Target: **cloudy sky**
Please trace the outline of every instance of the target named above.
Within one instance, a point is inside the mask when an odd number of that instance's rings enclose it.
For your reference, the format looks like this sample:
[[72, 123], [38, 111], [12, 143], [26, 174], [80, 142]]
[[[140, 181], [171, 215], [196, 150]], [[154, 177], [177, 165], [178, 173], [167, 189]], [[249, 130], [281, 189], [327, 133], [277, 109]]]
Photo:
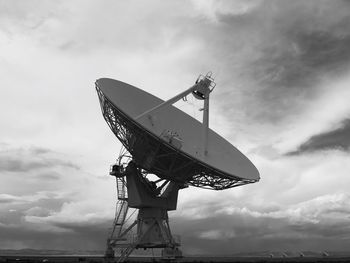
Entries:
[[[115, 189], [113, 177], [108, 176], [109, 166], [117, 156], [120, 145], [103, 120], [93, 82], [100, 77], [114, 78], [131, 84], [165, 99], [191, 86], [199, 74], [213, 71], [218, 86], [211, 97], [211, 113], [210, 126], [248, 156], [261, 172], [260, 182], [247, 186], [221, 191], [210, 191], [191, 187], [181, 191], [177, 212], [170, 212], [172, 231], [182, 236], [183, 250], [186, 254], [225, 254], [269, 250], [315, 250], [347, 250], [350, 245], [350, 154], [350, 2], [338, 0], [278, 1], [198, 1], [194, 0], [166, 1], [99, 1], [88, 0], [74, 1], [0, 0], [0, 176], [0, 248], [72, 249], [103, 250], [107, 233], [114, 215]], [[188, 104], [180, 106], [196, 117], [200, 116], [196, 102], [189, 100]]]

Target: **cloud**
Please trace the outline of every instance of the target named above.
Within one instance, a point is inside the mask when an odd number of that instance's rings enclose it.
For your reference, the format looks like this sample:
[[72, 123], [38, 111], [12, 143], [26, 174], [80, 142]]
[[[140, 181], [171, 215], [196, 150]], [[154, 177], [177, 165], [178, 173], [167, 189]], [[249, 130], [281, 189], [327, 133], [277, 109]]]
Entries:
[[[103, 5], [95, 1], [79, 1], [73, 5], [63, 1], [49, 2], [43, 4], [36, 4], [35, 0], [29, 4], [23, 5], [16, 1], [11, 4], [3, 4], [4, 15], [2, 19], [9, 28], [12, 34], [16, 34], [31, 35], [32, 40], [39, 44], [53, 48], [59, 51], [83, 55], [86, 52], [94, 52], [97, 47], [110, 50], [116, 50], [128, 53], [132, 51], [137, 52], [144, 51], [148, 52], [159, 51], [175, 44], [172, 39], [176, 32], [171, 28], [174, 22], [182, 23], [181, 18], [185, 20], [187, 16], [183, 14], [187, 9], [183, 7], [183, 3], [165, 3], [158, 0], [154, 0], [151, 4], [153, 8], [149, 8], [149, 4], [133, 1], [126, 3], [119, 1], [107, 1], [109, 4]], [[90, 18], [98, 13], [98, 19], [92, 19]], [[113, 30], [108, 26], [113, 24], [115, 25]], [[6, 31], [5, 25], [1, 30]], [[38, 5], [40, 8], [32, 8]]]
[[32, 207], [25, 212], [27, 216], [36, 216], [41, 217], [48, 216], [50, 214], [50, 210], [46, 209], [42, 207], [34, 206], [36, 207]]
[[[103, 250], [105, 247], [105, 243], [109, 228], [111, 227], [113, 220], [112, 216], [114, 212], [111, 208], [107, 214], [105, 209], [99, 210], [97, 205], [91, 205], [91, 201], [86, 201], [83, 205], [71, 198], [69, 199], [60, 199], [60, 205], [55, 209], [53, 205], [49, 203], [44, 203], [40, 201], [30, 203], [31, 207], [26, 210], [23, 207], [23, 212], [17, 212], [11, 224], [4, 224], [0, 226], [0, 230], [2, 233], [2, 240], [0, 243], [3, 247], [15, 247], [20, 239], [21, 243], [18, 248], [27, 247], [45, 249], [59, 248], [69, 250]], [[50, 198], [45, 201], [55, 201]], [[79, 241], [85, 240], [84, 245]]]
[[5, 233], [9, 234], [13, 232], [13, 237], [8, 239], [15, 240], [20, 232], [25, 236], [26, 232], [46, 231], [57, 232], [61, 233], [63, 231], [57, 227], [48, 227], [45, 225], [34, 225], [25, 219], [28, 216], [45, 216], [57, 210], [59, 210], [63, 203], [67, 200], [67, 196], [63, 196], [59, 193], [49, 192], [40, 192], [30, 195], [17, 196], [5, 194], [0, 194], [0, 200], [4, 201], [0, 209], [0, 216], [1, 230], [4, 235], [3, 243], [7, 241]]
[[1, 194], [0, 197], [0, 203], [10, 203], [15, 202], [20, 200], [22, 199], [16, 196], [5, 194]]
[[291, 155], [317, 151], [331, 149], [340, 149], [346, 151], [350, 148], [350, 120], [348, 119], [343, 121], [341, 126], [334, 130], [312, 136], [309, 140], [303, 143], [299, 146], [297, 150], [289, 153], [287, 153]]
[[[206, 207], [207, 211], [207, 216], [200, 219], [180, 216], [181, 218], [176, 217], [173, 224], [174, 228], [173, 232], [181, 234], [185, 251], [192, 254], [200, 253], [210, 255], [210, 254], [225, 255], [240, 252], [248, 252], [268, 250], [288, 250], [292, 248], [293, 251], [304, 250], [344, 249], [349, 243], [347, 237], [350, 232], [350, 225], [349, 218], [350, 212], [349, 208], [350, 196], [345, 193], [340, 194], [334, 194], [317, 197], [317, 198], [285, 207], [281, 207], [278, 211], [265, 212], [255, 211], [245, 207], [241, 208], [232, 207], [218, 211], [210, 205]], [[332, 241], [336, 241], [334, 245], [331, 244]], [[345, 244], [340, 245], [341, 241]]]
[[[288, 1], [236, 1], [232, 4], [220, 1], [203, 3], [198, 1], [193, 1], [195, 10], [191, 26], [185, 31], [180, 31], [179, 38], [190, 37], [205, 45], [198, 49], [202, 54], [198, 68], [208, 70], [204, 65], [209, 65], [217, 79], [218, 84], [212, 96], [212, 116], [220, 115], [220, 121], [211, 117], [211, 127], [218, 130], [241, 149], [251, 149], [262, 141], [273, 145], [281, 152], [288, 151], [315, 134], [326, 131], [336, 124], [344, 120], [349, 112], [348, 104], [344, 101], [347, 96], [348, 74], [350, 66], [350, 35], [347, 29], [350, 25], [349, 4], [340, 0], [335, 6], [329, 1], [292, 2]], [[208, 17], [204, 27], [200, 24]], [[306, 129], [301, 132], [296, 130], [304, 129], [304, 124]], [[340, 102], [334, 104], [333, 99]], [[323, 111], [317, 114], [317, 109]], [[295, 138], [301, 141], [294, 142]]]
[[349, 104], [345, 103], [346, 99], [349, 95], [349, 89], [347, 89], [350, 80], [348, 76], [344, 77], [340, 77], [335, 81], [329, 80], [322, 84], [319, 88], [321, 92], [313, 101], [313, 103], [307, 106], [302, 113], [296, 114], [291, 118], [285, 118], [289, 123], [284, 125], [284, 129], [278, 137], [278, 140], [275, 141], [274, 146], [280, 150], [280, 152], [290, 152], [295, 150], [303, 143], [309, 140], [313, 136], [323, 133], [327, 133], [333, 130], [340, 128], [345, 120], [349, 118], [350, 110]]
[[[67, 238], [73, 240], [71, 246], [80, 239], [89, 238], [88, 245], [91, 249], [104, 246], [105, 240], [101, 241], [101, 236], [105, 237], [112, 222], [114, 211], [114, 184], [100, 176], [94, 176], [67, 159], [71, 156], [48, 148], [28, 146], [17, 147], [11, 143], [1, 143], [1, 166], [3, 182], [0, 187], [0, 221], [2, 237], [1, 246], [11, 248], [35, 247], [40, 248], [51, 248], [58, 246], [64, 249], [70, 249], [64, 240]], [[8, 166], [8, 160], [16, 160], [16, 166]], [[99, 189], [106, 189], [102, 196]], [[96, 237], [100, 237], [98, 244]]]
[[[24, 248], [29, 247], [34, 248], [45, 249], [59, 248], [69, 250], [80, 249], [85, 250], [89, 250], [103, 249], [105, 244], [105, 238], [112, 221], [113, 210], [110, 210], [110, 218], [105, 220], [91, 221], [91, 217], [85, 214], [86, 210], [79, 209], [79, 205], [74, 205], [74, 209], [70, 210], [71, 215], [77, 215], [73, 221], [66, 212], [68, 205], [74, 203], [76, 196], [57, 192], [42, 192], [27, 196], [0, 195], [0, 199], [8, 201], [8, 203], [2, 203], [0, 210], [0, 230], [1, 234], [0, 245], [4, 248]], [[62, 212], [66, 217], [60, 216], [55, 220], [44, 220], [54, 215], [58, 215]], [[86, 240], [86, 247], [78, 245], [79, 240]], [[97, 211], [94, 207], [91, 211]], [[91, 202], [86, 201], [86, 205]]]
[[279, 156], [272, 158], [254, 157], [254, 162], [259, 169], [263, 179], [258, 183], [239, 188], [217, 192], [190, 188], [180, 192], [178, 209], [170, 218], [174, 233], [182, 235], [183, 247], [187, 253], [200, 254], [247, 252], [267, 250], [285, 250], [300, 251], [309, 249], [318, 251], [331, 249], [338, 250], [345, 249], [348, 242], [350, 212], [348, 208], [350, 199], [346, 185], [350, 183], [347, 171], [349, 167], [348, 154], [342, 151], [331, 150], [326, 152], [315, 152], [303, 155], [291, 156]]
[[69, 168], [78, 169], [80, 168], [76, 165], [69, 161], [51, 157], [55, 153], [50, 150], [42, 148], [34, 148], [25, 149], [21, 148], [15, 149], [8, 149], [0, 151], [0, 171], [17, 172], [26, 172], [34, 170], [39, 170], [43, 168], [53, 168], [57, 166], [65, 167]]
[[93, 251], [99, 250], [103, 251], [105, 247], [105, 241], [106, 233], [104, 230], [108, 228], [107, 224], [101, 224], [84, 228], [78, 233], [57, 228], [55, 232], [51, 229], [46, 229], [46, 225], [28, 224], [23, 223], [15, 228], [3, 227], [0, 224], [0, 230], [2, 234], [2, 237], [0, 241], [1, 247], [6, 248], [22, 249], [29, 247], [35, 249], [60, 249], [68, 251], [74, 251], [78, 250], [85, 251]]
[[197, 13], [208, 19], [209, 21], [214, 22], [218, 22], [221, 16], [227, 15], [238, 16], [243, 15], [250, 12], [262, 3], [262, 1], [232, 1], [229, 2], [220, 0], [214, 1], [203, 1], [193, 0], [192, 2]]
[[59, 202], [64, 199], [65, 194], [63, 194], [58, 192], [42, 191], [38, 191], [40, 192], [32, 193], [29, 195], [18, 195], [4, 194], [0, 194], [0, 202], [4, 204], [9, 204], [12, 206], [12, 210], [16, 205], [28, 204], [30, 205], [35, 204], [39, 204], [50, 207], [54, 209], [56, 206], [54, 202], [58, 201]]
[[58, 173], [52, 172], [49, 172], [45, 173], [40, 173], [36, 175], [36, 178], [39, 180], [59, 180], [61, 177], [62, 176]]
[[91, 200], [85, 201], [76, 201], [72, 200], [63, 204], [59, 211], [55, 211], [51, 213], [44, 216], [30, 215], [26, 216], [26, 220], [29, 222], [43, 224], [48, 224], [59, 227], [63, 228], [72, 229], [79, 228], [79, 226], [90, 226], [94, 225], [98, 223], [105, 222], [112, 219], [111, 216], [111, 211], [106, 210], [104, 206], [99, 205]]
[[34, 0], [29, 1], [31, 2], [22, 3], [16, 0], [10, 3], [5, 1], [1, 1], [0, 6], [1, 4], [0, 18], [2, 23], [1, 31], [11, 36], [18, 35], [26, 35], [35, 34], [37, 30], [45, 26], [48, 21], [56, 19], [59, 17], [61, 18], [64, 13], [63, 11], [68, 11], [62, 8], [62, 1], [51, 1], [44, 3], [40, 3], [40, 1]]

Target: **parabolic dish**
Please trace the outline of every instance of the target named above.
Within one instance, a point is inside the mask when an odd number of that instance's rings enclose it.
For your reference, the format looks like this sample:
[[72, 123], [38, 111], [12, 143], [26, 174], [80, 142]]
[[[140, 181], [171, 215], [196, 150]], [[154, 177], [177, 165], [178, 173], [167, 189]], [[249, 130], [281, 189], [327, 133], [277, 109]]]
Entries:
[[[96, 86], [104, 118], [113, 132], [133, 157], [134, 162], [142, 168], [156, 175], [161, 178], [188, 184], [195, 186], [220, 190], [255, 182], [259, 180], [259, 172], [249, 159], [227, 141], [209, 128], [208, 135], [208, 153], [204, 155], [202, 134], [203, 130], [202, 123], [171, 105], [161, 110], [136, 119], [140, 115], [163, 102], [164, 101], [146, 92], [126, 83], [114, 79], [102, 78], [96, 81]], [[176, 139], [176, 143], [170, 139]]]

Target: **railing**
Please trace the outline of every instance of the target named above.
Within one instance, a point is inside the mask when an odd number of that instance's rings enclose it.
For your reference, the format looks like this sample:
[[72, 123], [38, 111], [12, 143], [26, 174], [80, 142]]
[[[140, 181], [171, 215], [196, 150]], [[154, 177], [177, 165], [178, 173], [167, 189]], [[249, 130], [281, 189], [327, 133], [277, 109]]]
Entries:
[[117, 193], [118, 199], [121, 200], [127, 200], [127, 196], [126, 185], [125, 177], [116, 177]]

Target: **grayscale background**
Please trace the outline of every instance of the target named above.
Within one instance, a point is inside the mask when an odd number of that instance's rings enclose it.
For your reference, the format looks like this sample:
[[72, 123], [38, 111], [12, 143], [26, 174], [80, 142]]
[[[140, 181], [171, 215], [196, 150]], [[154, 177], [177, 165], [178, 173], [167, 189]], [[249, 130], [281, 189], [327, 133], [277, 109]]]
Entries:
[[[0, 248], [16, 249], [104, 250], [108, 231], [114, 216], [116, 195], [114, 179], [108, 175], [109, 166], [117, 156], [120, 145], [103, 119], [94, 85], [95, 80], [102, 77], [114, 78], [134, 85], [163, 99], [167, 99], [191, 86], [199, 74], [213, 71], [217, 85], [211, 96], [211, 110], [210, 127], [247, 155], [260, 171], [261, 181], [255, 184], [217, 192], [190, 187], [180, 192], [177, 211], [169, 213], [173, 232], [182, 236], [182, 249], [186, 255], [226, 255], [239, 252], [274, 251], [341, 251], [350, 248], [350, 73], [350, 1], [341, 0], [275, 1], [200, 1], [122, 1], [0, 0]], [[190, 101], [182, 108], [189, 114], [200, 116], [195, 103]]]

